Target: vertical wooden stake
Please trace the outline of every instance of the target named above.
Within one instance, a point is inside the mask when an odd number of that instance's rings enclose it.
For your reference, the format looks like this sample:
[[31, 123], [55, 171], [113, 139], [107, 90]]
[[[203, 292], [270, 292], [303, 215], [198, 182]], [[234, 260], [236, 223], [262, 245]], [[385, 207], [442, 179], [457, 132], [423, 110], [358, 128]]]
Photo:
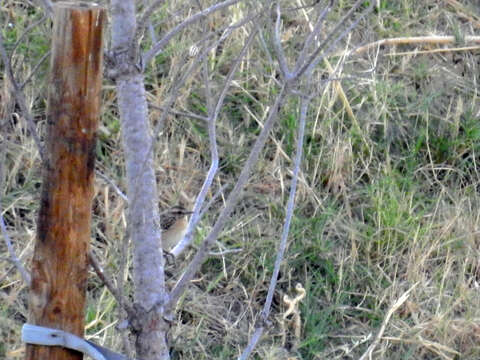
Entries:
[[[54, 20], [50, 82], [48, 92], [46, 159], [43, 165], [43, 186], [39, 212], [37, 236], [32, 265], [32, 280], [29, 303], [29, 323], [61, 329], [83, 337], [84, 329], [84, 312], [86, 293], [87, 267], [87, 253], [89, 245], [91, 210], [93, 187], [95, 143], [99, 116], [102, 72], [102, 39], [105, 10], [94, 3], [70, 2], [58, 2], [54, 4]], [[82, 353], [58, 347], [37, 346], [28, 344], [26, 355], [27, 360], [51, 360], [82, 359]]]

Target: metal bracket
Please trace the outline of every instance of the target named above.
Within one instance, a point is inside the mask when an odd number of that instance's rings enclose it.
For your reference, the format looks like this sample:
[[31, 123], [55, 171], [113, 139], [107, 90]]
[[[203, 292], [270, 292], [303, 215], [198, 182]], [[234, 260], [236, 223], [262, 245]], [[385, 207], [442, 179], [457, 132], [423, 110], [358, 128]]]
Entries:
[[130, 360], [126, 356], [112, 351], [106, 348], [79, 337], [71, 333], [60, 330], [25, 323], [22, 328], [22, 341], [29, 344], [52, 346], [59, 346], [79, 351], [95, 360]]

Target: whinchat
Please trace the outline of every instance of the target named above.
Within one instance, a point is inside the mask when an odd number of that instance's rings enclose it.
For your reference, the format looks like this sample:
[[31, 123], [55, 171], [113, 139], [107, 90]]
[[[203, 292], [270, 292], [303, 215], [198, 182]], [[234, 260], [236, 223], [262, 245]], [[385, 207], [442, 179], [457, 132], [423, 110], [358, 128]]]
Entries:
[[160, 222], [162, 233], [162, 247], [165, 251], [169, 251], [179, 242], [180, 242], [186, 233], [187, 228], [188, 224], [188, 215], [192, 214], [192, 211], [187, 211], [184, 207], [180, 205], [176, 205], [165, 211], [160, 214]]

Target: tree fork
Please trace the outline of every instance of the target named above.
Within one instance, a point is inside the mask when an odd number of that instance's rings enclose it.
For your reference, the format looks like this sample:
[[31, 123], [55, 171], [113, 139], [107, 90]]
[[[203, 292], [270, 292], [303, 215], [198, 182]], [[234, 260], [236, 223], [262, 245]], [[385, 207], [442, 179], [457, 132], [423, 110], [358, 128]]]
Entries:
[[[39, 211], [37, 237], [32, 263], [32, 279], [29, 302], [29, 323], [64, 330], [83, 337], [84, 329], [84, 309], [85, 305], [91, 210], [93, 191], [95, 147], [100, 107], [102, 65], [103, 25], [106, 17], [105, 10], [95, 4], [78, 2], [59, 2], [54, 4], [54, 22], [52, 42], [52, 54], [48, 93], [46, 151], [43, 166], [43, 186]], [[27, 344], [26, 360], [53, 360], [82, 359], [82, 353], [62, 348]]]

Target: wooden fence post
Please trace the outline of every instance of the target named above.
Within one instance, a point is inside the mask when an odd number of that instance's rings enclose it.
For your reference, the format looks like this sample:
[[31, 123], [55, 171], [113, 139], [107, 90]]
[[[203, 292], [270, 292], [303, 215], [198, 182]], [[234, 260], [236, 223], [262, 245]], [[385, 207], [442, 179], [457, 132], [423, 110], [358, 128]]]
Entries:
[[[48, 89], [46, 152], [43, 167], [43, 186], [39, 211], [37, 237], [32, 264], [32, 281], [29, 298], [29, 323], [61, 329], [83, 337], [89, 241], [96, 137], [101, 98], [103, 26], [106, 15], [104, 9], [95, 4], [76, 2], [58, 2], [54, 4], [54, 20], [50, 77]], [[51, 360], [82, 359], [82, 353], [62, 348], [27, 344], [26, 360]]]

